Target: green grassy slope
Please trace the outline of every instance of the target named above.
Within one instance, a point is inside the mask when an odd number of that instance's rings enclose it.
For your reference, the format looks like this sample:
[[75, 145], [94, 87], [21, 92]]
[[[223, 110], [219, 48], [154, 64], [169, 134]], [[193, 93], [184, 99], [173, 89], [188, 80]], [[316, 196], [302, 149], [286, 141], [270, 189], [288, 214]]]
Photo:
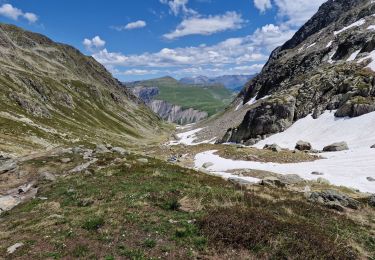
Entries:
[[157, 79], [148, 80], [130, 84], [128, 86], [130, 87], [135, 85], [151, 87], [157, 86], [161, 92], [156, 98], [173, 104], [182, 106], [184, 108], [193, 108], [198, 110], [207, 112], [210, 116], [224, 109], [231, 101], [233, 97], [233, 93], [232, 93], [224, 87], [219, 85], [215, 86], [202, 87], [198, 86], [182, 84], [176, 80], [170, 77], [165, 77]]

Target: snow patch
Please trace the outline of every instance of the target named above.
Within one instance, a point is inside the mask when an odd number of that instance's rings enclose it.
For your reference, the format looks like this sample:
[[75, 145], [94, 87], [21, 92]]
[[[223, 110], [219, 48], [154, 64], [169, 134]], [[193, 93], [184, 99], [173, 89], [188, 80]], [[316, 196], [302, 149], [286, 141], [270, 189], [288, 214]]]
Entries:
[[347, 26], [342, 29], [338, 31], [334, 31], [334, 35], [337, 35], [345, 31], [354, 27], [357, 27], [362, 25], [365, 24], [366, 20], [365, 19], [361, 19], [357, 21], [348, 26]]
[[375, 25], [369, 25], [371, 26], [367, 27], [368, 30], [375, 30]]
[[350, 57], [346, 60], [349, 61], [354, 61], [359, 53], [360, 53], [361, 50], [357, 50], [359, 51], [356, 51], [350, 55]]
[[327, 44], [326, 48], [330, 48], [328, 47], [332, 46], [333, 41], [331, 41]]

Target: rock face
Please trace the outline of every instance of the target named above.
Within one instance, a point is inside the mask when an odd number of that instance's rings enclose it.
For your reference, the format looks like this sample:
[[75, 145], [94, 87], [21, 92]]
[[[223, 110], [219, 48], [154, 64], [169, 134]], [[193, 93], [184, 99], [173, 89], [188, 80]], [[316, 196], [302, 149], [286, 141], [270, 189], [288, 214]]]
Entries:
[[309, 197], [310, 201], [322, 204], [330, 208], [340, 211], [344, 211], [345, 208], [356, 209], [360, 208], [360, 204], [358, 201], [338, 192], [331, 190], [325, 190], [327, 191], [317, 192], [312, 192]]
[[375, 2], [368, 0], [328, 0], [319, 10], [288, 42], [274, 50], [260, 74], [248, 82], [238, 97], [244, 105], [251, 100], [255, 100], [254, 105], [250, 106], [241, 124], [229, 128], [222, 141], [244, 143], [269, 135], [283, 131], [298, 120], [310, 114], [315, 118], [319, 117], [325, 110], [337, 110], [335, 116], [340, 117], [355, 117], [375, 111], [375, 66], [371, 65], [372, 57], [375, 57], [375, 31], [369, 27], [375, 23]]
[[334, 143], [323, 148], [323, 151], [328, 152], [333, 152], [340, 151], [349, 150], [349, 148], [346, 142], [341, 142], [337, 143]]
[[159, 93], [159, 88], [155, 87], [148, 87], [138, 86], [130, 89], [134, 94], [144, 101], [149, 108], [155, 113], [159, 115], [162, 119], [166, 121], [183, 125], [184, 124], [196, 123], [197, 122], [207, 118], [208, 114], [205, 112], [199, 111], [191, 108], [187, 109], [184, 109], [180, 106], [171, 104], [165, 101], [161, 100], [155, 100], [155, 98]]

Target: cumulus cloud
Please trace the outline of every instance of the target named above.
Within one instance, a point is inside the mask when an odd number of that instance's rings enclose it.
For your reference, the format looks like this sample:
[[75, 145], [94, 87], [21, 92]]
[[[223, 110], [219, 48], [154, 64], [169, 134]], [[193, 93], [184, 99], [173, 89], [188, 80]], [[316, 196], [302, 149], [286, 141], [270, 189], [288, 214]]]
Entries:
[[242, 19], [241, 14], [234, 12], [227, 12], [222, 15], [217, 15], [205, 17], [198, 16], [190, 17], [185, 19], [179, 24], [175, 30], [171, 32], [163, 35], [165, 38], [170, 40], [189, 35], [209, 35], [220, 32], [228, 30], [240, 29], [245, 21]]
[[31, 23], [35, 23], [38, 19], [38, 17], [36, 14], [28, 12], [24, 13], [22, 10], [12, 6], [11, 4], [2, 4], [4, 5], [0, 6], [0, 15], [1, 15], [13, 20], [17, 20], [21, 17], [25, 19]]
[[273, 4], [277, 9], [277, 16], [288, 26], [300, 26], [306, 22], [318, 9], [323, 3], [328, 0], [313, 0], [315, 1], [307, 0], [292, 0], [294, 1], [286, 0], [253, 0], [254, 6], [262, 12], [264, 12], [268, 9], [272, 8]]
[[272, 5], [271, 0], [254, 0], [254, 4], [256, 8], [260, 10], [261, 12], [265, 12], [268, 9], [272, 8]]
[[98, 49], [100, 49], [104, 47], [106, 43], [106, 42], [99, 37], [100, 36], [96, 36], [91, 39], [87, 39], [86, 37], [83, 41], [83, 44], [87, 50], [94, 51]]
[[185, 15], [194, 15], [198, 13], [192, 9], [188, 8], [187, 5], [189, 0], [160, 0], [160, 3], [168, 5], [170, 9], [170, 13], [174, 14], [176, 16], [180, 14], [181, 13]]
[[147, 26], [147, 24], [146, 22], [142, 20], [137, 20], [139, 21], [131, 22], [123, 26], [113, 26], [112, 28], [118, 31], [129, 30], [137, 29], [142, 28]]

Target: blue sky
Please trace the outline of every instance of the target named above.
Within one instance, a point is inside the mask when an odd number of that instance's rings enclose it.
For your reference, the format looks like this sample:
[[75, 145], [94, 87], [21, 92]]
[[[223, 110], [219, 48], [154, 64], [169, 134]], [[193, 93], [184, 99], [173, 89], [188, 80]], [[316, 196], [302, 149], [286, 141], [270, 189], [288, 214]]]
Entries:
[[291, 37], [296, 30], [315, 13], [318, 8], [325, 0], [163, 0], [108, 0], [104, 1], [74, 0], [55, 1], [39, 0], [0, 0], [0, 22], [15, 24], [29, 30], [41, 33], [56, 41], [73, 45], [87, 55], [91, 55], [108, 68], [120, 80], [129, 81], [169, 75], [177, 78], [200, 75], [215, 76], [229, 74], [252, 74], [258, 72], [266, 61], [270, 52]]

